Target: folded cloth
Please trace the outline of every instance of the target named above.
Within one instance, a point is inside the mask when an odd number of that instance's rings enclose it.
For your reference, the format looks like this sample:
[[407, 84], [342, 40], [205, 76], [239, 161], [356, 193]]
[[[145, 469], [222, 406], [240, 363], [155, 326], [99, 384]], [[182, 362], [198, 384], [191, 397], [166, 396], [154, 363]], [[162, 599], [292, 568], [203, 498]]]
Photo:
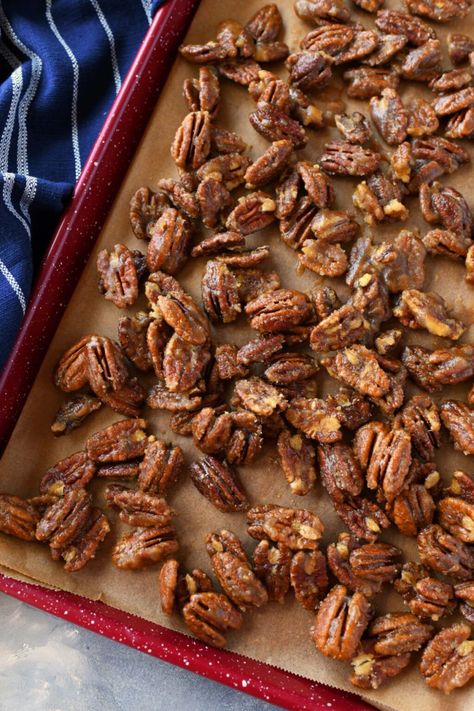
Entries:
[[9, 353], [28, 302], [34, 270], [51, 236], [124, 77], [136, 53], [155, 11], [162, 0], [0, 0], [0, 312], [0, 368]]

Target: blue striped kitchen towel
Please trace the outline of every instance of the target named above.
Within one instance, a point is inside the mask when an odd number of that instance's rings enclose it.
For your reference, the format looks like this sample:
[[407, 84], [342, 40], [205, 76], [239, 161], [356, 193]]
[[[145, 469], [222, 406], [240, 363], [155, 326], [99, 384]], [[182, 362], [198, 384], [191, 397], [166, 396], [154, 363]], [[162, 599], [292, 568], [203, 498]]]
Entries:
[[162, 0], [0, 0], [0, 325], [0, 367], [4, 364], [25, 311], [34, 271], [52, 234], [116, 94], [149, 25], [154, 12]]

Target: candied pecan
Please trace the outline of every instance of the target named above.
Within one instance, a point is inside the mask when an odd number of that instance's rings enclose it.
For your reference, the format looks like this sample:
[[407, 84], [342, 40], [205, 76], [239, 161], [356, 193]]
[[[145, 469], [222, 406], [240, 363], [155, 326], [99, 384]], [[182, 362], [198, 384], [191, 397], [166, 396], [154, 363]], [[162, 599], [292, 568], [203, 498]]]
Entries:
[[309, 126], [309, 127], [322, 128], [325, 123], [324, 112], [310, 100], [306, 94], [294, 86], [289, 86], [290, 112], [304, 127]]
[[424, 485], [420, 484], [412, 484], [395, 497], [389, 508], [389, 515], [397, 527], [404, 535], [411, 536], [417, 536], [420, 530], [432, 523], [435, 511], [435, 504], [433, 498]]
[[233, 199], [228, 190], [222, 182], [220, 178], [209, 176], [200, 182], [196, 192], [202, 221], [205, 227], [212, 228], [219, 226], [221, 219], [226, 211], [233, 206]]
[[286, 43], [279, 41], [269, 42], [257, 41], [255, 45], [253, 56], [256, 62], [262, 62], [262, 63], [279, 61], [286, 58], [289, 53], [289, 49]]
[[311, 224], [311, 229], [317, 239], [327, 242], [343, 242], [352, 241], [359, 231], [359, 225], [349, 211], [339, 210], [322, 209], [318, 211]]
[[336, 394], [328, 396], [327, 401], [335, 406], [338, 418], [343, 426], [351, 430], [356, 429], [369, 420], [371, 415], [371, 408], [370, 403], [353, 390], [345, 387], [341, 387]]
[[305, 189], [310, 199], [317, 207], [322, 209], [328, 207], [334, 202], [335, 196], [335, 192], [328, 179], [321, 171], [319, 165], [306, 161], [298, 161], [295, 166], [296, 172], [301, 178]]
[[361, 428], [356, 435], [355, 444], [355, 450], [362, 467], [366, 471], [367, 485], [369, 489], [378, 490], [389, 503], [403, 490], [407, 479], [411, 462], [411, 438], [409, 434], [401, 429], [390, 430], [380, 427], [381, 423], [370, 423]]
[[367, 631], [368, 636], [374, 639], [374, 652], [383, 655], [397, 655], [417, 651], [432, 637], [434, 629], [431, 625], [422, 623], [413, 614], [401, 612], [395, 612], [378, 617], [371, 622]]
[[66, 434], [80, 426], [87, 417], [101, 407], [102, 403], [99, 399], [86, 393], [69, 400], [63, 403], [57, 412], [51, 425], [51, 430], [55, 436], [60, 436]]
[[327, 572], [326, 559], [324, 555], [321, 551], [316, 550], [314, 551], [299, 551], [293, 555], [291, 562], [290, 575], [291, 582], [295, 595], [296, 599], [304, 609], [311, 610], [315, 610], [319, 602], [326, 594], [329, 582]]
[[260, 417], [269, 417], [277, 410], [282, 410], [286, 408], [287, 402], [283, 395], [272, 385], [255, 376], [245, 380], [240, 380], [235, 383], [235, 392], [244, 407]]
[[438, 517], [439, 523], [448, 531], [457, 538], [465, 543], [474, 543], [474, 504], [457, 497], [452, 497], [448, 496], [440, 500], [437, 505]]
[[324, 358], [321, 362], [331, 376], [352, 387], [363, 395], [377, 398], [389, 393], [390, 381], [388, 375], [380, 366], [376, 354], [362, 345], [356, 344], [333, 356]]
[[362, 636], [368, 624], [371, 614], [371, 608], [370, 604], [363, 594], [359, 592], [349, 595], [346, 587], [342, 585], [335, 585], [320, 604], [311, 633], [313, 641], [319, 651], [326, 656], [341, 660], [347, 660], [353, 657], [359, 645]]
[[209, 645], [220, 648], [226, 646], [226, 640], [222, 633], [228, 630], [239, 630], [243, 622], [243, 616], [232, 604], [226, 595], [212, 591], [193, 594], [183, 608], [183, 615], [184, 621], [189, 630], [199, 639]]
[[421, 531], [418, 536], [418, 548], [420, 560], [436, 572], [461, 580], [471, 579], [474, 566], [474, 555], [469, 547], [445, 531], [438, 524], [432, 524]]
[[236, 280], [233, 274], [224, 263], [213, 260], [208, 260], [201, 282], [203, 306], [209, 318], [215, 322], [221, 321], [227, 323], [234, 321], [240, 313], [241, 309]]
[[467, 684], [474, 675], [474, 641], [470, 640], [471, 630], [470, 626], [464, 623], [458, 623], [442, 630], [429, 642], [422, 655], [420, 666], [420, 670], [428, 686], [441, 690], [446, 694], [450, 693], [453, 689], [459, 688]]
[[130, 201], [130, 220], [133, 232], [137, 239], [145, 239], [149, 237], [150, 230], [161, 214], [163, 210], [170, 206], [166, 195], [161, 192], [154, 193], [148, 187], [142, 187], [135, 192]]
[[289, 55], [286, 61], [286, 66], [289, 71], [289, 83], [292, 84], [304, 92], [325, 88], [332, 78], [332, 73], [330, 60], [328, 56], [321, 52], [312, 52], [304, 51]]
[[462, 344], [457, 346], [433, 351], [420, 347], [406, 347], [402, 356], [403, 361], [415, 382], [428, 391], [440, 390], [443, 385], [455, 384], [470, 379], [474, 373], [474, 348], [468, 344]]
[[[193, 219], [199, 217], [199, 205], [193, 192], [188, 191], [184, 185], [179, 181], [172, 179], [159, 179], [158, 184], [159, 190], [164, 193], [172, 204], [179, 212], [183, 213], [188, 217]], [[154, 231], [154, 226], [150, 233]]]
[[160, 526], [137, 528], [131, 533], [122, 537], [114, 547], [112, 554], [112, 561], [117, 568], [124, 570], [138, 570], [158, 562], [164, 558], [177, 552], [178, 548], [178, 543], [176, 539], [176, 528], [171, 524]]
[[180, 338], [194, 345], [202, 345], [208, 341], [209, 335], [209, 324], [207, 319], [197, 305], [193, 298], [184, 292], [178, 293], [174, 291], [166, 295], [159, 295], [151, 313], [159, 318], [163, 318], [166, 323], [173, 329]]
[[267, 42], [273, 42], [277, 39], [282, 29], [282, 19], [280, 13], [276, 4], [272, 3], [266, 5], [259, 9], [245, 25], [245, 29], [256, 41]]
[[402, 567], [400, 578], [396, 580], [394, 584], [395, 590], [401, 594], [412, 613], [421, 619], [437, 621], [442, 617], [452, 613], [456, 604], [453, 597], [453, 586], [429, 576], [426, 569], [420, 564], [409, 562]]
[[211, 41], [202, 45], [181, 45], [179, 48], [179, 52], [184, 59], [194, 64], [213, 64], [224, 61], [229, 55], [229, 47], [216, 41]]
[[468, 61], [469, 55], [474, 49], [474, 40], [467, 35], [456, 33], [449, 33], [447, 38], [448, 52], [450, 60], [456, 65], [461, 64]]
[[354, 535], [369, 542], [375, 542], [382, 529], [390, 527], [390, 521], [379, 506], [370, 500], [360, 496], [354, 497], [346, 495], [341, 501], [333, 500], [333, 504], [336, 512]]
[[237, 231], [244, 235], [248, 235], [263, 229], [271, 224], [275, 218], [275, 211], [276, 205], [271, 196], [263, 192], [259, 191], [257, 192], [248, 194], [240, 199], [237, 205], [227, 218], [226, 225], [229, 230]]
[[383, 4], [385, 0], [353, 0], [355, 5], [368, 12], [374, 13], [378, 11]]
[[396, 147], [390, 158], [391, 169], [395, 178], [406, 184], [410, 184], [412, 177], [413, 160], [411, 144], [409, 142], [405, 142]]
[[109, 390], [119, 391], [126, 383], [129, 376], [127, 368], [122, 354], [117, 344], [107, 337], [95, 336], [91, 336], [85, 346], [86, 363], [87, 377], [90, 385], [95, 394], [102, 399]]
[[315, 375], [318, 369], [317, 365], [311, 357], [302, 353], [295, 353], [287, 352], [273, 357], [271, 363], [264, 372], [265, 378], [274, 384], [281, 385], [285, 385], [289, 384], [310, 378]]
[[391, 678], [399, 674], [409, 663], [411, 659], [411, 653], [385, 656], [374, 653], [374, 640], [361, 640], [361, 652], [351, 660], [351, 664], [354, 670], [350, 677], [350, 681], [354, 686], [364, 689], [377, 689], [384, 683], [386, 679]]
[[170, 525], [172, 517], [172, 512], [165, 499], [155, 495], [114, 485], [108, 487], [105, 491], [105, 496], [108, 506], [119, 510], [119, 519], [130, 526], [153, 527], [160, 527]]
[[459, 496], [470, 503], [474, 503], [474, 483], [469, 475], [462, 471], [458, 470], [453, 473], [450, 485], [445, 491], [451, 496]]
[[24, 499], [17, 496], [5, 494], [0, 494], [0, 532], [11, 535], [22, 540], [31, 541], [35, 541], [35, 532], [42, 515], [39, 507], [35, 505], [35, 499]]
[[434, 460], [435, 448], [439, 447], [441, 442], [440, 437], [441, 423], [437, 407], [433, 400], [427, 395], [418, 395], [411, 398], [409, 402], [404, 407], [401, 414], [402, 418], [403, 426], [411, 436], [412, 444], [414, 450], [423, 461], [430, 461]]
[[221, 182], [226, 190], [231, 191], [244, 182], [244, 178], [245, 172], [250, 163], [249, 158], [238, 153], [229, 153], [227, 154], [218, 156], [207, 161], [200, 167], [196, 174], [200, 181], [204, 181], [211, 179]]
[[366, 30], [359, 26], [355, 28], [354, 39], [348, 47], [338, 52], [334, 57], [334, 61], [335, 65], [357, 61], [359, 61], [368, 55], [369, 55], [377, 48], [378, 42], [377, 34], [370, 30]]
[[442, 58], [441, 51], [441, 44], [439, 40], [428, 40], [426, 43], [410, 51], [405, 58], [401, 68], [401, 74], [406, 79], [417, 81], [430, 81], [441, 73], [441, 62]]
[[129, 417], [138, 417], [146, 396], [146, 392], [139, 382], [136, 378], [131, 378], [122, 386], [116, 390], [103, 393], [101, 397], [102, 401], [115, 411]]
[[294, 7], [296, 13], [301, 19], [313, 22], [318, 25], [328, 22], [347, 22], [350, 18], [350, 12], [348, 8], [342, 0], [296, 0]]
[[465, 280], [469, 283], [474, 283], [474, 245], [471, 245], [468, 250], [466, 257], [465, 263], [466, 271]]
[[253, 55], [254, 43], [250, 34], [240, 23], [235, 20], [229, 19], [218, 23], [216, 38], [219, 43], [227, 49], [227, 55], [229, 58], [246, 57]]
[[395, 90], [399, 84], [399, 77], [392, 70], [376, 67], [360, 67], [355, 69], [351, 69], [344, 72], [343, 77], [348, 83], [346, 91], [348, 96], [355, 99], [367, 99], [378, 96], [388, 89]]
[[272, 104], [285, 113], [289, 113], [290, 109], [290, 88], [287, 82], [280, 79], [273, 73], [265, 70], [258, 71], [258, 76], [255, 80], [251, 82], [248, 88], [251, 98], [257, 102], [261, 100]]
[[301, 397], [292, 399], [285, 413], [285, 418], [296, 428], [301, 431], [308, 437], [324, 443], [329, 443], [337, 441], [342, 438], [340, 416], [337, 410], [335, 403], [316, 398], [309, 398]]
[[474, 87], [467, 87], [451, 94], [441, 96], [434, 102], [433, 107], [434, 110], [438, 116], [444, 116], [449, 115], [470, 107], [474, 101]]
[[403, 325], [414, 329], [424, 328], [431, 334], [457, 341], [466, 328], [461, 321], [449, 317], [444, 299], [434, 292], [422, 292], [416, 289], [405, 289], [401, 295], [399, 304], [393, 312]]
[[134, 303], [138, 296], [138, 280], [137, 269], [135, 259], [135, 253], [131, 251], [123, 244], [116, 244], [111, 252], [106, 249], [101, 250], [97, 257], [97, 270], [99, 277], [98, 289], [100, 293], [104, 294], [106, 300], [110, 300], [119, 308], [123, 308]]
[[168, 615], [172, 615], [175, 604], [176, 592], [178, 581], [179, 562], [172, 558], [167, 560], [166, 560], [160, 570], [159, 577], [159, 592], [161, 604], [161, 608], [164, 614]]
[[457, 584], [454, 587], [454, 591], [455, 597], [461, 601], [460, 610], [464, 617], [471, 623], [474, 621], [474, 582], [471, 580], [466, 582]]
[[62, 496], [66, 490], [77, 488], [85, 488], [94, 476], [96, 472], [96, 464], [90, 459], [85, 451], [79, 451], [58, 462], [53, 466], [49, 468], [40, 481], [39, 488], [41, 494], [48, 494], [56, 496]]
[[289, 217], [296, 208], [298, 201], [299, 186], [301, 181], [299, 174], [294, 170], [284, 173], [280, 178], [275, 189], [276, 209], [275, 213], [277, 218], [281, 220]]
[[[237, 353], [237, 363], [247, 366], [253, 363], [266, 362], [275, 354], [282, 349], [285, 341], [284, 336], [280, 334], [274, 335], [265, 335], [249, 342], [240, 348]], [[217, 358], [217, 350], [216, 355]]]
[[70, 545], [64, 548], [61, 553], [61, 557], [65, 560], [64, 568], [66, 572], [76, 572], [82, 569], [86, 565], [88, 561], [94, 558], [98, 548], [110, 530], [110, 526], [107, 518], [99, 508], [92, 508], [90, 515], [86, 522]]
[[308, 33], [303, 39], [300, 44], [301, 48], [313, 52], [323, 52], [331, 56], [335, 56], [349, 46], [352, 42], [355, 36], [355, 28], [348, 25], [333, 23], [326, 23]]
[[209, 113], [204, 111], [199, 111], [195, 112], [190, 112], [185, 118], [176, 133], [171, 149], [171, 155], [173, 159], [178, 167], [184, 169], [188, 167], [195, 169], [199, 168], [207, 159], [210, 151], [210, 127], [211, 123]]
[[226, 449], [233, 429], [233, 419], [231, 413], [226, 411], [222, 412], [210, 407], [202, 409], [193, 419], [191, 426], [191, 432], [196, 446], [202, 451], [207, 454], [214, 454]]
[[293, 550], [316, 550], [325, 527], [317, 514], [305, 509], [285, 508], [272, 504], [268, 504], [251, 508], [247, 514], [248, 532], [250, 536], [258, 540], [267, 538], [271, 541], [283, 544]]
[[322, 240], [313, 240], [311, 239], [304, 242], [302, 248], [302, 252], [298, 257], [301, 267], [308, 269], [321, 276], [335, 277], [341, 276], [347, 271], [348, 261], [346, 253], [338, 243], [332, 243]]
[[400, 144], [405, 140], [407, 132], [408, 118], [407, 114], [400, 97], [394, 88], [384, 88], [380, 98], [373, 96], [370, 101], [370, 111], [371, 117], [378, 131], [385, 141], [390, 145], [396, 145]]
[[420, 15], [434, 21], [443, 23], [458, 18], [464, 18], [469, 12], [471, 8], [471, 4], [470, 0], [434, 0], [406, 0], [407, 10], [414, 15]]
[[292, 118], [272, 104], [266, 101], [260, 100], [257, 105], [257, 109], [249, 114], [249, 120], [254, 129], [269, 141], [289, 140], [293, 144], [295, 148], [303, 148], [306, 144], [308, 140], [304, 129], [300, 123]]
[[63, 550], [73, 543], [79, 533], [88, 520], [92, 511], [91, 498], [84, 488], [74, 488], [65, 491], [64, 496], [54, 501], [43, 514], [36, 527], [35, 537], [38, 541], [49, 543], [53, 559], [58, 560]]
[[290, 587], [290, 566], [292, 562], [292, 552], [283, 544], [279, 543], [275, 545], [267, 540], [261, 540], [255, 549], [253, 555], [253, 567], [256, 575], [263, 583], [267, 591], [269, 600], [284, 603], [284, 598]]
[[[263, 426], [260, 422], [265, 422], [265, 418], [261, 421], [252, 413], [245, 410], [232, 412], [233, 425], [234, 429], [227, 445], [225, 454], [227, 461], [231, 464], [245, 464], [252, 461], [261, 448], [263, 443], [262, 434]], [[278, 412], [273, 414], [278, 417]]]
[[319, 444], [317, 449], [320, 471], [323, 484], [333, 500], [343, 500], [346, 493], [355, 496], [360, 494], [364, 485], [364, 479], [358, 462], [353, 453], [352, 449], [347, 443], [337, 442], [333, 444]]
[[164, 495], [168, 490], [177, 480], [184, 466], [184, 458], [181, 449], [177, 446], [168, 445], [162, 440], [158, 439], [149, 443], [146, 447], [143, 460], [139, 463], [138, 488], [142, 491], [152, 494], [159, 494]]
[[377, 67], [387, 64], [400, 50], [404, 48], [408, 41], [408, 38], [403, 34], [384, 34], [382, 35], [378, 35], [378, 43], [376, 49], [367, 57], [362, 60], [362, 63], [372, 67]]
[[210, 354], [208, 344], [198, 345], [194, 345], [182, 339], [175, 333], [169, 340], [165, 348], [163, 360], [163, 375], [166, 386], [170, 392], [189, 392], [197, 383], [203, 375], [205, 369], [210, 360]]
[[390, 318], [392, 314], [389, 299], [389, 293], [385, 281], [381, 275], [374, 274], [366, 276], [359, 280], [358, 285], [351, 298], [351, 302], [363, 315], [375, 332], [379, 329], [382, 322]]
[[143, 456], [148, 440], [145, 430], [146, 426], [146, 421], [142, 419], [127, 419], [119, 421], [92, 435], [86, 440], [86, 449], [88, 457], [93, 461], [102, 463], [127, 461], [133, 459]]
[[455, 232], [451, 230], [439, 229], [433, 229], [424, 235], [423, 242], [429, 253], [434, 254], [439, 254], [455, 260], [466, 257], [472, 242], [470, 238], [465, 236], [460, 232]]
[[245, 246], [245, 237], [241, 233], [229, 231], [217, 233], [203, 240], [192, 249], [191, 253], [191, 257], [210, 256], [240, 247]]
[[237, 536], [228, 531], [222, 530], [215, 534], [210, 534], [206, 540], [206, 547], [210, 556], [213, 570], [223, 590], [236, 605], [243, 610], [249, 607], [260, 607], [268, 601], [268, 594], [264, 587], [251, 568], [247, 557]]
[[309, 196], [304, 196], [298, 202], [290, 215], [280, 220], [280, 232], [281, 238], [285, 244], [293, 249], [301, 248], [307, 239], [312, 236], [311, 226], [314, 219], [318, 212], [318, 208], [313, 203]]
[[246, 187], [250, 189], [259, 188], [278, 177], [280, 173], [284, 170], [289, 160], [293, 150], [293, 144], [288, 140], [274, 141], [265, 152], [253, 163], [247, 169], [245, 175]]
[[315, 465], [315, 453], [314, 448], [311, 442], [299, 433], [293, 435], [287, 430], [283, 430], [278, 437], [277, 448], [279, 457], [279, 461], [290, 487], [291, 493], [299, 495], [306, 495], [313, 487], [317, 477], [317, 473]]
[[378, 11], [375, 23], [378, 29], [385, 33], [391, 33], [406, 36], [409, 44], [416, 46], [422, 45], [429, 40], [436, 38], [436, 33], [429, 25], [408, 13], [395, 11], [386, 9]]
[[324, 171], [330, 175], [363, 176], [368, 175], [374, 172], [378, 169], [380, 161], [380, 155], [369, 149], [343, 141], [334, 141], [325, 145], [325, 151], [319, 160], [319, 164]]
[[132, 317], [125, 316], [121, 317], [118, 323], [118, 337], [121, 348], [129, 359], [138, 369], [146, 372], [151, 369], [152, 365], [151, 357], [147, 345], [147, 331], [151, 321], [148, 315], [144, 312], [140, 311]]
[[445, 229], [453, 232], [459, 241], [464, 240], [465, 248], [460, 252], [461, 256], [465, 256], [470, 245], [474, 224], [472, 214], [468, 204], [462, 194], [450, 186], [443, 186], [437, 181], [430, 186], [425, 183], [420, 186], [420, 204], [423, 216], [430, 223], [440, 222]]
[[472, 139], [474, 132], [474, 106], [469, 106], [469, 107], [451, 116], [446, 126], [445, 136], [451, 138], [464, 139], [462, 138]]
[[431, 105], [425, 100], [419, 97], [414, 97], [409, 104], [407, 111], [408, 118], [407, 131], [407, 135], [418, 137], [432, 134], [436, 132], [439, 126], [439, 122], [435, 112]]
[[345, 140], [352, 144], [363, 144], [369, 141], [372, 134], [367, 119], [362, 113], [356, 111], [349, 114], [344, 113], [335, 115], [334, 119], [337, 128]]
[[[418, 168], [418, 174], [409, 185], [410, 191], [416, 191], [423, 182], [429, 182], [446, 173], [450, 174], [456, 170], [462, 165], [470, 161], [469, 154], [460, 146], [452, 141], [440, 137], [432, 136], [431, 137], [414, 139], [411, 145], [412, 156]], [[435, 164], [436, 169], [428, 180], [424, 176], [424, 171], [427, 167], [431, 169], [432, 164]]]
[[[260, 70], [260, 65], [252, 58], [247, 58], [240, 61], [233, 61], [220, 63], [217, 67], [219, 74], [232, 81], [243, 86], [247, 86], [252, 82], [257, 80]], [[284, 56], [288, 53], [286, 50]]]
[[[245, 268], [233, 268], [232, 271], [236, 279], [240, 303], [247, 304], [263, 294], [277, 290], [280, 286], [280, 278], [276, 272], [265, 272], [261, 269], [244, 267]], [[267, 248], [261, 248], [254, 249], [253, 253], [248, 253], [249, 262], [252, 258], [252, 254], [258, 253], [263, 254], [263, 250]], [[241, 255], [242, 261], [246, 258], [245, 255]]]
[[246, 510], [249, 505], [248, 501], [235, 472], [228, 464], [209, 455], [199, 461], [192, 464], [189, 469], [191, 479], [199, 492], [221, 511], [228, 512]]
[[240, 274], [240, 272], [235, 270], [244, 270], [260, 264], [268, 258], [270, 254], [270, 250], [267, 244], [250, 250], [240, 249], [235, 249], [233, 252], [217, 255], [216, 260], [229, 266], [235, 268], [234, 273]]
[[245, 308], [245, 312], [250, 319], [250, 326], [255, 329], [264, 333], [274, 333], [283, 332], [301, 324], [311, 316], [311, 306], [305, 294], [296, 290], [288, 289], [275, 289], [277, 290], [265, 293], [249, 302]]
[[66, 351], [62, 356], [56, 367], [53, 375], [55, 385], [65, 392], [69, 392], [78, 390], [86, 385], [88, 381], [87, 364], [87, 356], [86, 347], [90, 340], [97, 336], [92, 335], [86, 335]]
[[442, 94], [446, 92], [459, 90], [471, 84], [472, 76], [470, 69], [454, 69], [450, 71], [445, 72], [431, 81], [429, 85], [431, 90], [436, 93], [440, 93]]
[[165, 348], [170, 336], [170, 330], [167, 324], [157, 319], [151, 319], [146, 332], [145, 344], [147, 348], [149, 359], [157, 377], [162, 379], [163, 375], [163, 360]]

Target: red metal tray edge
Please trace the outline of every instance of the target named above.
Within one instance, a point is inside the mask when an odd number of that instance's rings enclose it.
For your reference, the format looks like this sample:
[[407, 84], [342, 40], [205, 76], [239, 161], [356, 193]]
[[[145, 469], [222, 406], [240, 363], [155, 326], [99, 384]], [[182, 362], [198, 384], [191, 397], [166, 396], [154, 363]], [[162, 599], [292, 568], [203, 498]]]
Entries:
[[[22, 409], [56, 329], [75, 288], [113, 201], [118, 191], [176, 54], [177, 49], [192, 19], [200, 0], [169, 0], [157, 13], [107, 118], [80, 176], [71, 201], [56, 231], [37, 278], [26, 314], [11, 354], [0, 377], [0, 454], [4, 449]], [[330, 707], [344, 711], [367, 711], [374, 708], [355, 695], [324, 685], [229, 651], [213, 649], [189, 637], [106, 605], [63, 591], [51, 589], [0, 575], [0, 591], [61, 618], [221, 683], [288, 709], [310, 709], [317, 711]]]

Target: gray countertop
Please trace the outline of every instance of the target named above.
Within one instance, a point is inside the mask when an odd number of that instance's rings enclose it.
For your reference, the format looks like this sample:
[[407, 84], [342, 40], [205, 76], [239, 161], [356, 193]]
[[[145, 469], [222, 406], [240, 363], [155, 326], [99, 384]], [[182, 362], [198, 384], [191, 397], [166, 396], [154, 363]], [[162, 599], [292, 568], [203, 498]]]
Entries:
[[269, 711], [277, 707], [179, 668], [76, 626], [0, 593], [0, 711], [131, 711], [154, 711], [171, 708], [175, 711], [182, 709], [232, 711]]

